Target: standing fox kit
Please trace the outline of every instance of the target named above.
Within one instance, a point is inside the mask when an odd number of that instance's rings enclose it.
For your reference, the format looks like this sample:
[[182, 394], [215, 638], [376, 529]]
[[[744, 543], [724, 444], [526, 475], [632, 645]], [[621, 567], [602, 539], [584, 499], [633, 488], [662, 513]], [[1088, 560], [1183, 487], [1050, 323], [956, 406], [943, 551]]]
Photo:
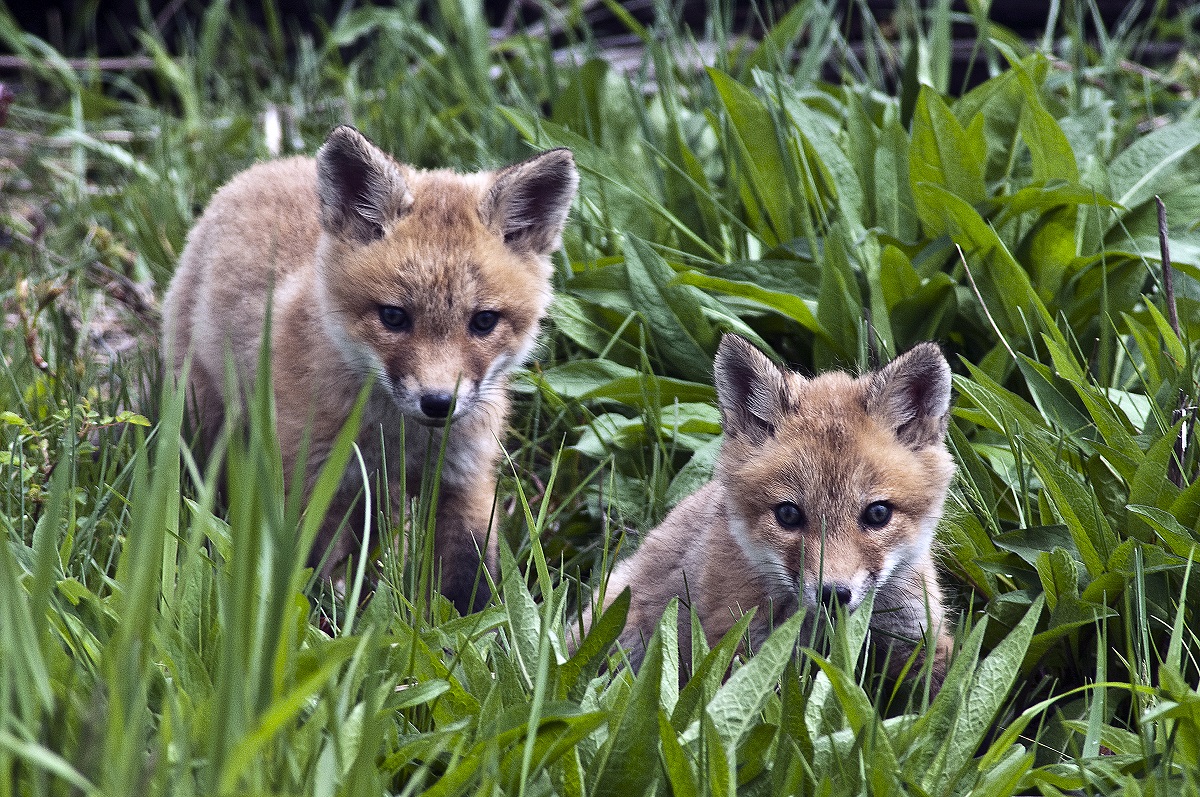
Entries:
[[[306, 489], [310, 489], [368, 377], [374, 378], [358, 441], [370, 471], [380, 471], [386, 451], [393, 501], [399, 501], [400, 463], [404, 463], [410, 492], [417, 491], [427, 450], [437, 454], [443, 430], [447, 433], [434, 541], [442, 591], [464, 613], [488, 602], [487, 582], [475, 583], [481, 556], [494, 573], [497, 545], [490, 527], [500, 445], [509, 408], [507, 376], [529, 356], [551, 297], [551, 253], [557, 249], [579, 178], [570, 151], [556, 149], [497, 171], [460, 175], [445, 170], [423, 171], [395, 161], [350, 126], [334, 128], [314, 159], [298, 157], [255, 165], [219, 190], [190, 234], [165, 302], [165, 333], [177, 375], [191, 354], [189, 390], [205, 437], [210, 442], [223, 422], [226, 404], [226, 358], [231, 358], [244, 389], [255, 373], [268, 303], [272, 306], [271, 363], [279, 440], [285, 473], [293, 473], [304, 435], [309, 434]], [[353, 532], [336, 533], [362, 485], [354, 467], [346, 475], [309, 560], [316, 565], [329, 550], [324, 574], [361, 546]]]
[[[954, 470], [944, 443], [950, 403], [950, 369], [936, 344], [922, 343], [883, 368], [857, 379], [836, 371], [809, 379], [781, 369], [743, 338], [725, 335], [715, 361], [715, 379], [725, 436], [712, 481], [679, 504], [630, 557], [616, 566], [607, 584], [606, 604], [630, 586], [632, 601], [621, 642], [636, 666], [671, 597], [695, 609], [710, 645], [715, 644], [745, 611], [758, 607], [749, 632], [757, 646], [773, 626], [803, 607], [810, 611], [836, 603], [853, 612], [873, 587], [875, 595], [871, 625], [877, 642], [894, 641], [907, 650], [931, 628], [935, 644], [934, 683], [940, 686], [952, 646], [931, 551], [934, 533]], [[690, 651], [690, 612], [680, 607], [680, 644]], [[907, 656], [891, 656], [895, 667]]]

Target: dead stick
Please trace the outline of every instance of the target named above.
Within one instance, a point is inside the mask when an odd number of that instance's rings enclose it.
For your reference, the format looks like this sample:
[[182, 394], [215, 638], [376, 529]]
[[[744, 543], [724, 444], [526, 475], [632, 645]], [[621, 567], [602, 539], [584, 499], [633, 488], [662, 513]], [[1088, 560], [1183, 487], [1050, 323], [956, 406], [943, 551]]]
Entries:
[[[1165, 205], [1159, 196], [1155, 196], [1158, 220], [1158, 231], [1164, 283], [1164, 297], [1166, 303], [1169, 323], [1175, 336], [1182, 341], [1182, 336], [1178, 318], [1168, 240], [1168, 228], [1166, 216]], [[1167, 477], [1171, 483], [1180, 488], [1184, 487], [1183, 462], [1192, 434], [1192, 419], [1185, 419], [1187, 406], [1187, 397], [1183, 390], [1179, 390], [1178, 405], [1172, 414], [1172, 424], [1184, 419], [1178, 436], [1175, 441], [1173, 455], [1168, 465]]]
[[1158, 230], [1163, 276], [1165, 298], [1170, 325], [1176, 336], [1182, 340], [1182, 336], [1178, 316], [1174, 288], [1168, 241], [1168, 228], [1167, 224], [1165, 206], [1160, 197], [1155, 195], [1158, 219]]
[[[83, 71], [93, 69], [104, 71], [119, 71], [152, 69], [156, 66], [154, 59], [149, 56], [131, 56], [125, 57], [90, 58], [66, 58], [62, 61], [71, 69], [75, 71]], [[5, 55], [0, 55], [0, 70], [22, 70], [38, 65], [45, 65], [46, 62], [21, 56]]]

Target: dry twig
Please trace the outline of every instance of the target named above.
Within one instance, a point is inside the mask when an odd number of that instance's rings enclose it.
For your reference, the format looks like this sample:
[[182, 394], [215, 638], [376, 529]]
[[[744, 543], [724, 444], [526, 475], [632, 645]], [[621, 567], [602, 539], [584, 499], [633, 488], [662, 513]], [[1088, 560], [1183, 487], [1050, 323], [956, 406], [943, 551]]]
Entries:
[[[1184, 391], [1180, 389], [1177, 408], [1172, 412], [1172, 425], [1184, 419], [1174, 446], [1173, 455], [1168, 465], [1167, 478], [1177, 487], [1183, 488], [1185, 481], [1183, 470], [1184, 458], [1193, 439], [1197, 407], [1188, 405], [1188, 398]], [[1170, 326], [1176, 337], [1183, 340], [1178, 315], [1168, 240], [1168, 230], [1165, 207], [1160, 197], [1155, 196], [1158, 218], [1158, 229], [1164, 288], [1164, 297]]]

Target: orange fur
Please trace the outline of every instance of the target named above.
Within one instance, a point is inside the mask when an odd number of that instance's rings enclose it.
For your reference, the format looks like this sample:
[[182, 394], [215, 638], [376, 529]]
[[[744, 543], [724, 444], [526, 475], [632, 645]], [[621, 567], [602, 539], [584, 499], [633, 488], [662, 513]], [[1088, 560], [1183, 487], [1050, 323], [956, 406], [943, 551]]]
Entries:
[[[375, 379], [358, 442], [372, 473], [388, 458], [396, 501], [402, 454], [410, 492], [418, 490], [427, 447], [436, 452], [452, 400], [435, 538], [443, 591], [467, 612], [480, 557], [494, 572], [497, 540], [489, 532], [497, 464], [508, 411], [507, 375], [529, 356], [551, 297], [549, 256], [558, 246], [578, 179], [570, 152], [557, 149], [498, 171], [461, 175], [446, 171], [421, 171], [395, 161], [350, 127], [334, 129], [315, 158], [292, 158], [253, 166], [219, 190], [190, 235], [165, 303], [165, 336], [176, 374], [191, 354], [190, 390], [206, 441], [210, 442], [225, 418], [225, 359], [230, 356], [244, 387], [254, 376], [268, 301], [273, 305], [271, 361], [279, 439], [286, 473], [292, 473], [305, 433], [311, 436], [306, 471], [310, 487], [369, 375]], [[355, 468], [348, 472], [309, 561], [317, 563], [332, 544], [325, 574], [358, 548], [356, 536], [334, 534], [362, 485]], [[474, 609], [487, 602], [488, 588], [480, 583]]]
[[[743, 339], [728, 334], [722, 341], [714, 371], [726, 434], [713, 481], [680, 503], [631, 556], [617, 565], [606, 586], [605, 606], [627, 586], [632, 590], [631, 609], [621, 641], [637, 664], [670, 598], [680, 596], [680, 643], [685, 663], [690, 657], [690, 604], [696, 611], [710, 645], [715, 644], [744, 612], [757, 608], [749, 634], [756, 644], [777, 624], [803, 606], [812, 611], [835, 600], [853, 611], [873, 587], [876, 595], [871, 623], [876, 639], [896, 640], [903, 651], [931, 631], [935, 646], [934, 682], [940, 685], [952, 644], [931, 550], [934, 532], [954, 470], [944, 443], [949, 409], [951, 372], [934, 344], [922, 344], [884, 368], [857, 379], [837, 371], [808, 379], [780, 369]], [[891, 515], [879, 526], [867, 522], [869, 505], [886, 504]], [[784, 503], [796, 507], [803, 522], [785, 527], [777, 512]]]

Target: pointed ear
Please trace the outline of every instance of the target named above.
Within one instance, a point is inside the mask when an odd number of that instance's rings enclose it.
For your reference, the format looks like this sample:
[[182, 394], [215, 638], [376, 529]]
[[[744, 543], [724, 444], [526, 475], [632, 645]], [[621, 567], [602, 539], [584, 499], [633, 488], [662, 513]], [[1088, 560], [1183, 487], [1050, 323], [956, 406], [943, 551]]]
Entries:
[[517, 251], [547, 256], [561, 246], [561, 236], [579, 180], [572, 153], [566, 149], [554, 149], [500, 170], [480, 204], [480, 214], [484, 224], [504, 238], [505, 243]]
[[904, 444], [916, 448], [943, 444], [947, 432], [951, 395], [951, 372], [948, 364], [937, 345], [930, 341], [916, 346], [870, 377], [872, 382], [868, 400], [868, 412], [883, 421]]
[[783, 371], [751, 343], [734, 334], [725, 334], [720, 343], [714, 364], [715, 384], [724, 428], [727, 434], [748, 439], [758, 444], [774, 434], [789, 405], [787, 380]]
[[388, 225], [406, 212], [413, 202], [401, 169], [395, 161], [352, 127], [343, 125], [333, 130], [317, 153], [317, 186], [322, 226], [331, 235], [365, 244], [382, 237]]

